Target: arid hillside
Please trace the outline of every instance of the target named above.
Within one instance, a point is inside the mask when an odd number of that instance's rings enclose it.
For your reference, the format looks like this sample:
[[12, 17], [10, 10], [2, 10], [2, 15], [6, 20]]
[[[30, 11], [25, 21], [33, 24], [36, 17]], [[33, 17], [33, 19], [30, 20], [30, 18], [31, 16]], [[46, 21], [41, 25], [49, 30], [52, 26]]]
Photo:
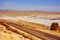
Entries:
[[[52, 15], [50, 14], [55, 15], [60, 15], [60, 12], [51, 12], [39, 11], [20, 11], [8, 10], [0, 10], [0, 15], [4, 15], [2, 14], [10, 16], [15, 16], [21, 15], [19, 16], [30, 15], [37, 15], [41, 14], [46, 15]], [[14, 14], [15, 14], [16, 15], [14, 15]]]
[[0, 16], [4, 15], [2, 16], [6, 15], [9, 16], [26, 16], [34, 18], [49, 18], [52, 19], [50, 18], [54, 19], [57, 18], [55, 19], [59, 19], [60, 17], [60, 12], [51, 12], [39, 11], [21, 11], [9, 10], [0, 10]]

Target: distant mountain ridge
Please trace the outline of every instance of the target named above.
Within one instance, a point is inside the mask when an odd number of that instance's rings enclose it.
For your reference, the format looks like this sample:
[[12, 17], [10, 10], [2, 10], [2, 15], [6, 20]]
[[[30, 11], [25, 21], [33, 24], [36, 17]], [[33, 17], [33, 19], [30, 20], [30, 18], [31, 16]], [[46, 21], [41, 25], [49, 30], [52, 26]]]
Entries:
[[56, 19], [54, 18], [60, 19], [60, 12], [52, 12], [40, 11], [22, 11], [10, 10], [0, 10], [0, 16], [27, 16], [33, 18], [47, 18], [45, 19], [49, 18], [52, 19], [50, 18]]

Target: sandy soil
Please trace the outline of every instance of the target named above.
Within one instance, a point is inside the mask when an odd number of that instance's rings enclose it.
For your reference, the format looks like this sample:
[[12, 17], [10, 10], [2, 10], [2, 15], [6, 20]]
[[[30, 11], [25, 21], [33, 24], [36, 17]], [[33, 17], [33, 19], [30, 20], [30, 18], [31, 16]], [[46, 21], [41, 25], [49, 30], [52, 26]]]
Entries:
[[0, 26], [0, 40], [31, 40], [22, 36], [24, 35], [20, 35], [15, 33], [8, 30], [6, 30], [5, 26], [1, 25]]

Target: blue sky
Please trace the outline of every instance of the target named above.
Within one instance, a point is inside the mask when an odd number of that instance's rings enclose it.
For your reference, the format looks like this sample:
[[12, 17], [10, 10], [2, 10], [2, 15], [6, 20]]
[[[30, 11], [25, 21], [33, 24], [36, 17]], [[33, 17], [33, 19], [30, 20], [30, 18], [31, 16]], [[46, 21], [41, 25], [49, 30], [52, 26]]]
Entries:
[[26, 11], [33, 11], [37, 10], [46, 11], [51, 11], [60, 12], [60, 0], [0, 0], [0, 10], [7, 10], [5, 9], [13, 10]]

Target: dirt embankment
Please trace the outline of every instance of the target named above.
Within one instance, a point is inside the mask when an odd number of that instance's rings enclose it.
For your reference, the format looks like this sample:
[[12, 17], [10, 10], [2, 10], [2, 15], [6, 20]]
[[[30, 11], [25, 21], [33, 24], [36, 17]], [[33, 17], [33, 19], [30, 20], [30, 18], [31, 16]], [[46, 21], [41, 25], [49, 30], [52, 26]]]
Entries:
[[[3, 40], [40, 40], [40, 38], [38, 38], [30, 34], [18, 29], [9, 25], [3, 24], [3, 22], [1, 23], [0, 21], [0, 39]], [[3, 37], [2, 38], [2, 36], [3, 36]]]

